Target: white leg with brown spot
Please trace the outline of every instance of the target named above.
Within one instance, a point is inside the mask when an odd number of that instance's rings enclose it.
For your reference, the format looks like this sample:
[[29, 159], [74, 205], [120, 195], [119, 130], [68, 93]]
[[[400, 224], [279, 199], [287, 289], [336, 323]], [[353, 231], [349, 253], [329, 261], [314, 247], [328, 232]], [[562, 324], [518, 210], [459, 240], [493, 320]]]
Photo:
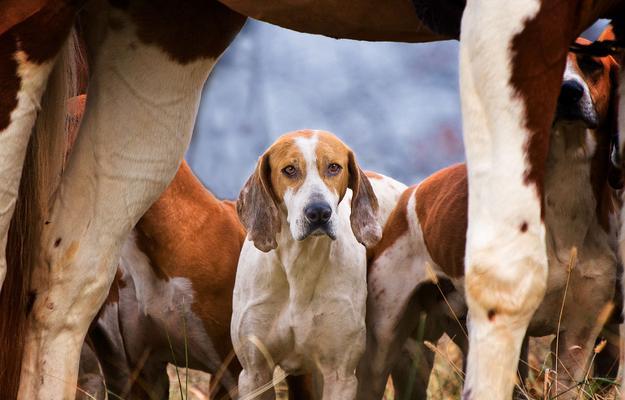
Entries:
[[15, 208], [26, 150], [40, 106], [40, 102], [49, 76], [54, 64], [54, 60], [39, 64], [29, 62], [27, 54], [18, 50], [13, 56], [18, 65], [17, 74], [20, 81], [20, 85], [17, 95], [17, 105], [10, 115], [10, 123], [4, 130], [0, 131], [0, 289], [6, 275], [7, 263], [5, 255], [9, 226]]
[[116, 17], [115, 29], [109, 29], [98, 51], [89, 88], [89, 100], [77, 143], [51, 213], [50, 220], [43, 233], [43, 255], [32, 281], [37, 298], [30, 316], [20, 388], [20, 399], [70, 399], [74, 397], [80, 351], [87, 328], [105, 298], [113, 278], [122, 243], [139, 218], [173, 178], [189, 142], [203, 84], [216, 60], [204, 59], [181, 65], [154, 45], [145, 45], [135, 36], [133, 23], [121, 12], [112, 12], [109, 18]]
[[[469, 0], [463, 16], [460, 52], [460, 74], [464, 137], [468, 167], [469, 189], [469, 220], [465, 263], [466, 267], [466, 292], [470, 322], [470, 346], [464, 396], [468, 399], [501, 399], [510, 398], [516, 378], [517, 363], [524, 335], [532, 314], [543, 298], [547, 275], [547, 263], [540, 200], [535, 186], [526, 184], [524, 176], [528, 167], [525, 150], [529, 133], [525, 127], [524, 104], [510, 85], [511, 73], [511, 40], [523, 28], [525, 20], [534, 16], [539, 10], [538, 0], [519, 2], [507, 0], [494, 6], [488, 2]], [[527, 227], [525, 233], [518, 228]]]

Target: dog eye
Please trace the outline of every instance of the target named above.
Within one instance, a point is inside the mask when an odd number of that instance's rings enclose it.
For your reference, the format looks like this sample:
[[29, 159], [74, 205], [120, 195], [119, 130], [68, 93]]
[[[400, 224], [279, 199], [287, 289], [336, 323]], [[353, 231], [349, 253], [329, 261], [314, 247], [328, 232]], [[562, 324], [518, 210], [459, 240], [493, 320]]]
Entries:
[[328, 170], [327, 170], [329, 175], [334, 176], [332, 175], [337, 175], [342, 169], [343, 168], [339, 165], [335, 163], [332, 163], [328, 165]]
[[296, 175], [297, 171], [295, 167], [291, 165], [289, 165], [282, 169], [282, 173], [289, 177], [293, 177]]
[[599, 61], [591, 57], [587, 56], [583, 56], [578, 59], [578, 64], [581, 69], [585, 72], [588, 73], [592, 73], [602, 69], [603, 68], [603, 64]]

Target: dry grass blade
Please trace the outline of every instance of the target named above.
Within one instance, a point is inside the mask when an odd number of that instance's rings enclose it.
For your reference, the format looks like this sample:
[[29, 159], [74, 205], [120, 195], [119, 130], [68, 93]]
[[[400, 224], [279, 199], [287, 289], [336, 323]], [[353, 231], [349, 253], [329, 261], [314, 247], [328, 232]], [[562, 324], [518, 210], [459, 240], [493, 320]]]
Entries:
[[558, 382], [557, 375], [558, 377], [558, 367], [559, 363], [558, 361], [559, 345], [559, 341], [561, 322], [563, 313], [570, 282], [571, 273], [574, 267], [577, 262], [577, 249], [575, 246], [571, 248], [569, 260], [567, 267], [567, 278], [562, 301], [559, 314], [556, 334], [555, 357], [555, 370], [556, 378], [555, 383], [556, 389], [556, 393], [559, 393]]

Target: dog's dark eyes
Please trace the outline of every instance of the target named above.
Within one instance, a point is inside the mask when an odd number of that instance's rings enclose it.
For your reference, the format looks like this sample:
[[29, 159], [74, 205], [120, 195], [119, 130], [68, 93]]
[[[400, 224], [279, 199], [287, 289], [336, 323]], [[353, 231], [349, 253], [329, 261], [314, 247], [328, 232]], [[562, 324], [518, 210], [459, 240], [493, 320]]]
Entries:
[[335, 163], [330, 163], [328, 166], [328, 170], [327, 168], [328, 175], [333, 176], [338, 174], [342, 169], [343, 168], [339, 165]]
[[592, 73], [600, 70], [603, 68], [603, 64], [599, 61], [591, 57], [587, 56], [582, 56], [578, 58], [578, 64], [580, 69], [586, 73]]
[[295, 177], [297, 173], [297, 169], [293, 166], [291, 165], [289, 165], [282, 169], [282, 173], [288, 177]]

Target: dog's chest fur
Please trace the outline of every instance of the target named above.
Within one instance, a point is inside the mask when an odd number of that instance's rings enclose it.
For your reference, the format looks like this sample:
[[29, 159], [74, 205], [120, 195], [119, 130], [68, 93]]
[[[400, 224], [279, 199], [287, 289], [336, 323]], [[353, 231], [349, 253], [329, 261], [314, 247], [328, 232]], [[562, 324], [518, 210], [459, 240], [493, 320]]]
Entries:
[[[566, 329], [567, 322], [591, 309], [596, 310], [598, 302], [604, 304], [613, 291], [616, 268], [614, 254], [610, 247], [608, 235], [600, 225], [596, 213], [597, 205], [590, 179], [591, 173], [591, 164], [590, 159], [595, 149], [595, 142], [592, 134], [585, 129], [575, 125], [568, 125], [555, 129], [552, 133], [545, 180], [545, 219], [547, 250], [549, 265], [547, 292], [544, 300], [536, 312], [530, 326], [529, 333], [535, 335], [552, 333], [557, 329], [558, 317], [566, 289], [567, 293], [561, 323], [561, 329]], [[569, 276], [569, 262], [574, 247], [577, 251], [577, 259]]]

